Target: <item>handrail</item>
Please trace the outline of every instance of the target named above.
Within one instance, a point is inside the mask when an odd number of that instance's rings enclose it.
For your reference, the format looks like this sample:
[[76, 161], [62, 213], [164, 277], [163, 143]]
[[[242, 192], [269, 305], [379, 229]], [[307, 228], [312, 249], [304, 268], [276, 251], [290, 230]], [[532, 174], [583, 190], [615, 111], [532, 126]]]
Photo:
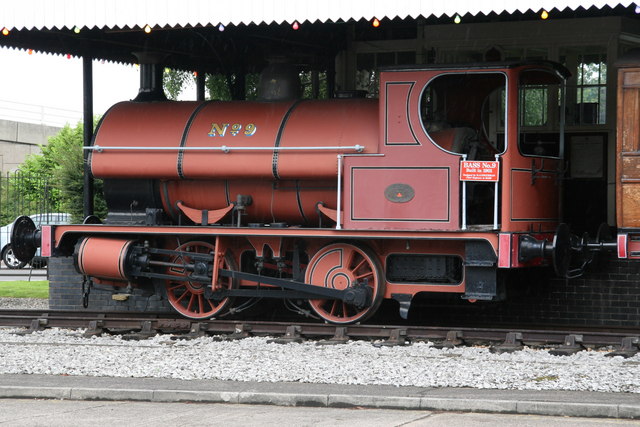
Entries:
[[228, 146], [208, 147], [154, 147], [132, 146], [101, 146], [97, 145], [82, 148], [85, 150], [101, 152], [105, 150], [126, 151], [221, 151], [224, 153], [228, 153], [232, 151], [351, 151], [362, 152], [366, 147], [360, 144], [352, 146], [323, 146], [301, 147], [232, 147]]

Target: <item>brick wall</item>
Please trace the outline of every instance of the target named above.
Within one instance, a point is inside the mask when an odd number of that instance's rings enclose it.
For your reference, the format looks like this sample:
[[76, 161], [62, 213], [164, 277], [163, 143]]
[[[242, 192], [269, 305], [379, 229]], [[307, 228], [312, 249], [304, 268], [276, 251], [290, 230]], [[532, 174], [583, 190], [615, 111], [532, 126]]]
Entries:
[[[640, 262], [611, 259], [603, 259], [591, 265], [584, 277], [568, 280], [554, 278], [551, 269], [536, 269], [511, 271], [506, 283], [508, 298], [506, 302], [487, 303], [479, 302], [472, 304], [460, 299], [460, 295], [424, 294], [415, 300], [410, 313], [410, 320], [422, 324], [473, 324], [479, 321], [518, 325], [537, 324], [624, 326], [640, 326]], [[71, 257], [50, 259], [49, 269], [50, 285], [50, 308], [63, 310], [85, 310], [82, 305], [82, 277], [75, 271]], [[134, 296], [123, 302], [111, 300], [112, 293], [93, 289], [90, 294], [88, 310], [123, 311], [173, 311], [164, 296], [155, 295], [150, 297]], [[399, 321], [396, 307], [391, 302], [384, 311], [395, 322]], [[380, 316], [376, 316], [371, 322], [379, 321]]]
[[505, 320], [518, 318], [533, 323], [547, 323], [573, 325], [640, 326], [640, 262], [605, 258], [591, 264], [586, 273], [581, 277], [569, 280], [556, 278], [548, 271], [544, 273], [531, 272], [518, 275], [516, 280], [510, 284], [511, 296], [510, 303], [497, 313]]
[[475, 322], [493, 322], [512, 325], [537, 325], [552, 324], [567, 325], [636, 326], [640, 325], [640, 262], [614, 259], [604, 257], [593, 263], [582, 277], [568, 280], [556, 278], [550, 269], [533, 269], [510, 271], [506, 280], [507, 302], [482, 302], [470, 303], [462, 300], [457, 296], [422, 295], [412, 307], [410, 319], [421, 324], [450, 324], [471, 325]]
[[158, 294], [151, 296], [141, 296], [133, 295], [125, 301], [118, 301], [111, 299], [114, 292], [110, 287], [106, 290], [92, 289], [89, 295], [89, 303], [87, 308], [83, 308], [82, 293], [82, 276], [75, 271], [72, 257], [56, 257], [50, 258], [48, 268], [50, 285], [49, 304], [51, 309], [62, 310], [94, 311], [98, 310], [111, 311], [140, 311], [163, 312], [173, 312], [165, 296]]

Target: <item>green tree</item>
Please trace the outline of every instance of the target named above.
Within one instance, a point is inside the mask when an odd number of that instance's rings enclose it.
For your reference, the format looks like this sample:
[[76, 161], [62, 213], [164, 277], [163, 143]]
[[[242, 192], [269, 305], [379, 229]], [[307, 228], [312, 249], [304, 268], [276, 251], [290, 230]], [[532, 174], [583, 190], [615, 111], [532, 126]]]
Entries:
[[[3, 178], [2, 193], [0, 197], [2, 225], [11, 222], [19, 215], [29, 215], [42, 212], [57, 212], [61, 205], [61, 194], [59, 189], [55, 187], [52, 172], [54, 165], [50, 155], [41, 154], [29, 156], [17, 171], [9, 174]], [[47, 146], [41, 146], [43, 153], [48, 153]]]
[[177, 100], [181, 92], [187, 87], [194, 82], [194, 78], [193, 74], [188, 72], [166, 68], [165, 67], [163, 75], [163, 82], [165, 93], [168, 99], [173, 100]]
[[[74, 222], [81, 222], [83, 217], [84, 166], [83, 158], [83, 123], [78, 123], [74, 128], [67, 124], [59, 133], [49, 139], [47, 145], [41, 147], [42, 154], [30, 155], [17, 171], [16, 176], [33, 177], [33, 182], [46, 182], [50, 189], [47, 193], [42, 186], [32, 185], [22, 185], [23, 197], [37, 200], [46, 196], [50, 198], [47, 210], [71, 213]], [[106, 214], [106, 204], [104, 200], [101, 180], [95, 179], [94, 184], [94, 202], [96, 215], [103, 218]], [[31, 182], [25, 178], [26, 183]]]
[[232, 99], [229, 80], [228, 81], [227, 77], [221, 74], [216, 74], [212, 75], [206, 75], [205, 86], [207, 90], [209, 99], [228, 101]]
[[[236, 83], [237, 79], [235, 74], [226, 75], [222, 74], [207, 74], [205, 82], [208, 98], [213, 100], [228, 101], [232, 100], [232, 88]], [[187, 87], [195, 82], [195, 77], [192, 73], [188, 72], [165, 68], [163, 83], [167, 97], [172, 100], [177, 100], [181, 92]], [[254, 100], [258, 98], [259, 73], [250, 73], [245, 75], [244, 95], [246, 100]], [[303, 98], [312, 98], [312, 73], [308, 71], [299, 73], [303, 89]], [[326, 72], [321, 72], [319, 80], [319, 99], [327, 98], [328, 94]]]
[[15, 218], [21, 215], [29, 215], [40, 212], [55, 210], [59, 202], [58, 192], [52, 186], [50, 177], [40, 175], [17, 173], [10, 173], [0, 179], [0, 226], [13, 222]]

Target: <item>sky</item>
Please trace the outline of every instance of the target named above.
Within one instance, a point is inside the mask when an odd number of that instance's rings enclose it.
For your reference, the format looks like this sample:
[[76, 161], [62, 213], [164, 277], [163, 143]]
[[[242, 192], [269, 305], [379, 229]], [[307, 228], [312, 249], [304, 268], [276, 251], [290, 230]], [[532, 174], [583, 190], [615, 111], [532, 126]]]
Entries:
[[[67, 121], [72, 125], [82, 119], [83, 101], [82, 58], [59, 56], [4, 48], [0, 48], [0, 61], [2, 72], [0, 80], [0, 118], [19, 121], [40, 122], [44, 116], [45, 124], [62, 125]], [[102, 114], [112, 105], [118, 102], [134, 98], [138, 94], [139, 82], [138, 66], [132, 65], [125, 65], [99, 61], [93, 61], [94, 114]], [[187, 90], [183, 97], [189, 97], [191, 92]]]

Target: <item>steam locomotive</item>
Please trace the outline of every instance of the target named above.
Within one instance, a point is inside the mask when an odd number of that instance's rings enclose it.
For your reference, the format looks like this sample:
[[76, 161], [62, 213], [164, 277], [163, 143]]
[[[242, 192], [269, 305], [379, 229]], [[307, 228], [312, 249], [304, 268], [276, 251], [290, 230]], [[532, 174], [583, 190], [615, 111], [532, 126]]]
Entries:
[[384, 298], [396, 300], [402, 317], [407, 318], [413, 297], [422, 292], [453, 293], [469, 301], [501, 299], [500, 278], [505, 272], [523, 267], [552, 266], [558, 275], [566, 277], [580, 273], [570, 262], [576, 254], [618, 248], [603, 229], [594, 240], [573, 237], [560, 217], [564, 147], [564, 88], [569, 72], [558, 63], [540, 61], [447, 66], [433, 65], [387, 68], [380, 72], [379, 100], [345, 96], [327, 100], [305, 100], [292, 98], [280, 78], [265, 78], [262, 101], [173, 102], [142, 98], [114, 105], [104, 116], [89, 148], [91, 174], [103, 180], [109, 213], [103, 222], [91, 216], [83, 224], [35, 227], [26, 216], [16, 220], [12, 240], [17, 257], [27, 260], [40, 245], [44, 257], [73, 256], [76, 268], [89, 282], [119, 289], [139, 288], [161, 293], [179, 313], [194, 320], [219, 316], [249, 301], [275, 297], [296, 305], [303, 301], [324, 321], [339, 324], [362, 322], [376, 312]]

